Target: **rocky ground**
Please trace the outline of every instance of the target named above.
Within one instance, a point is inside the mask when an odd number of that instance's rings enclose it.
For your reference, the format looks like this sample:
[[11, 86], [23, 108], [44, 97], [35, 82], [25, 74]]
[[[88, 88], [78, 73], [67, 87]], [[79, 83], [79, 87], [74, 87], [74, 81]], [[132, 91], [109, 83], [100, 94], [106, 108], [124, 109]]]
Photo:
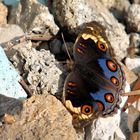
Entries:
[[[106, 29], [107, 36], [114, 50], [116, 59], [123, 63], [126, 74], [126, 78], [127, 82], [125, 92], [129, 92], [131, 89], [134, 82], [139, 78], [140, 72], [140, 2], [137, 0], [85, 0], [50, 0], [46, 1], [46, 5], [42, 5], [35, 0], [21, 0], [17, 6], [13, 7], [8, 7], [1, 2], [0, 3], [0, 84], [0, 140], [24, 140], [91, 140], [123, 140], [128, 139], [137, 140], [140, 132], [140, 125], [138, 128], [138, 123], [140, 119], [140, 102], [138, 101], [125, 112], [122, 113], [120, 108], [117, 115], [106, 118], [100, 118], [94, 121], [86, 127], [79, 130], [75, 129], [72, 124], [72, 116], [64, 106], [61, 101], [61, 98], [63, 90], [64, 81], [69, 71], [66, 62], [68, 58], [65, 46], [61, 34], [62, 32], [69, 51], [71, 55], [72, 47], [78, 34], [84, 26], [86, 22], [95, 21], [103, 25]], [[22, 37], [20, 42], [10, 48], [10, 43], [5, 43], [12, 39], [16, 40], [18, 36]], [[122, 97], [121, 108], [126, 100], [126, 97]], [[25, 34], [28, 40], [24, 38]]]

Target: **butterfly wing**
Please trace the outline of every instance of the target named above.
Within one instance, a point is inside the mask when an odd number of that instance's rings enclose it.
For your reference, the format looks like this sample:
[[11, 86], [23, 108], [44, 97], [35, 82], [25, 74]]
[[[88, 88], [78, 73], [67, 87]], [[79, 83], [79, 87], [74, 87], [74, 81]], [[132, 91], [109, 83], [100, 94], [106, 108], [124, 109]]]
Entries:
[[73, 53], [76, 63], [86, 64], [90, 62], [91, 60], [96, 59], [102, 57], [107, 57], [111, 55], [114, 55], [113, 50], [112, 51], [111, 46], [105, 34], [105, 30], [104, 27], [99, 24], [95, 22], [90, 22], [92, 23], [87, 23], [86, 27], [85, 28], [78, 36], [74, 45]]
[[118, 107], [118, 105], [120, 102], [120, 94], [123, 90], [125, 81], [124, 74], [121, 67], [118, 63], [112, 56], [114, 54], [112, 50], [109, 42], [105, 34], [104, 28], [96, 22], [90, 22], [86, 27], [81, 33], [78, 37], [76, 41], [74, 46], [73, 53], [75, 61], [75, 65], [73, 70], [66, 79], [64, 88], [63, 99], [65, 105], [68, 109], [73, 115], [76, 121], [85, 121], [90, 120], [101, 115], [102, 116], [106, 116], [114, 113]]
[[[74, 53], [73, 51], [75, 62], [75, 69], [77, 69], [81, 75], [84, 80], [88, 82], [86, 83], [90, 86], [92, 94], [92, 98], [93, 97], [97, 99], [98, 96], [98, 102], [99, 100], [101, 102], [103, 106], [108, 108], [109, 109], [104, 108], [103, 114], [105, 114], [113, 112], [115, 107], [120, 101], [120, 97], [119, 93], [120, 93], [124, 92], [125, 80], [123, 70], [122, 71], [120, 64], [111, 56], [114, 55], [114, 54], [110, 44], [105, 34], [105, 30], [102, 26], [95, 22], [90, 22], [92, 23], [87, 24], [86, 28], [84, 29], [78, 37], [74, 46]], [[110, 96], [111, 94], [113, 99], [114, 97], [114, 101], [108, 105], [107, 104], [106, 100], [102, 101], [99, 99], [103, 99], [108, 92]], [[95, 85], [99, 88], [99, 91], [95, 92], [93, 92], [92, 93], [92, 89], [94, 91]]]
[[[69, 74], [66, 79], [63, 92], [63, 102], [67, 108], [71, 113], [72, 114], [74, 119], [73, 118], [74, 124], [78, 124], [78, 122], [81, 126], [81, 122], [90, 122], [88, 121], [98, 116], [96, 115], [100, 113], [98, 106], [92, 97], [89, 92], [90, 91], [86, 82], [83, 80], [78, 71], [74, 71]], [[76, 121], [77, 123], [74, 122]]]

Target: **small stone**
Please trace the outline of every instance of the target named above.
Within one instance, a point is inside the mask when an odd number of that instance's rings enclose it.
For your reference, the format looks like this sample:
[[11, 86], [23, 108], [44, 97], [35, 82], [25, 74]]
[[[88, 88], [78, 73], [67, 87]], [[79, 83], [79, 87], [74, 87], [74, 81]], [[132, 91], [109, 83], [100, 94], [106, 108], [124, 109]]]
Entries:
[[57, 39], [54, 39], [54, 40], [50, 42], [50, 51], [54, 54], [60, 54], [61, 53], [62, 45], [61, 41]]
[[0, 26], [5, 25], [3, 24], [7, 24], [7, 19], [8, 11], [6, 6], [1, 2], [0, 3]]
[[14, 116], [13, 116], [9, 114], [6, 114], [4, 115], [2, 121], [3, 119], [3, 123], [10, 124], [14, 123], [15, 121], [15, 120]]
[[123, 64], [123, 68], [125, 75], [126, 80], [130, 85], [135, 82], [138, 78], [138, 77], [134, 72], [130, 70], [125, 66]]
[[[130, 4], [129, 0], [122, 0], [124, 1], [118, 0], [119, 1], [115, 0], [100, 0], [101, 4], [103, 4], [106, 8], [110, 10], [111, 14], [112, 12], [113, 14], [120, 22], [124, 22], [124, 15], [126, 14], [124, 14], [127, 10], [130, 5]], [[89, 4], [93, 4], [94, 2], [94, 0], [87, 0], [91, 3]]]
[[131, 44], [133, 45], [129, 44], [132, 46], [130, 47], [134, 47], [138, 49], [139, 49], [140, 43], [140, 34], [136, 33], [130, 33], [129, 37], [130, 35], [130, 43], [133, 43]]
[[134, 4], [140, 4], [140, 1], [138, 0], [131, 0], [131, 3]]
[[42, 4], [37, 2], [37, 0], [21, 0], [18, 6], [17, 7], [13, 7], [12, 11], [10, 12], [9, 19], [9, 23], [11, 24], [15, 24], [15, 23], [19, 25], [25, 32], [31, 32], [32, 30], [34, 33], [36, 29], [36, 33], [34, 34], [41, 34], [45, 36], [48, 40], [58, 33], [59, 29], [57, 25], [55, 24], [53, 16], [50, 13], [48, 9], [45, 5]]
[[130, 32], [134, 32], [132, 31], [136, 32], [140, 32], [140, 5], [138, 4], [134, 4], [130, 5], [130, 7], [128, 9], [126, 17], [127, 26], [127, 30]]
[[135, 72], [136, 73], [140, 73], [140, 58], [126, 58], [125, 60], [125, 64], [129, 70], [131, 70]]

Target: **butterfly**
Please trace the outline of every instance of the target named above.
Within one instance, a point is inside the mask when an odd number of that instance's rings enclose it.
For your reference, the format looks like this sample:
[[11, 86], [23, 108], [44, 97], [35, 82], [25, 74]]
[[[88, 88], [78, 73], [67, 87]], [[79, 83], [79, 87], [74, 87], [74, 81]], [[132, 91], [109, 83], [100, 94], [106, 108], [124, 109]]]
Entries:
[[69, 110], [73, 117], [73, 124], [77, 127], [87, 125], [92, 119], [100, 117], [98, 116], [104, 117], [109, 116], [117, 112], [119, 105], [121, 101], [120, 96], [121, 93], [124, 93], [125, 81], [125, 76], [120, 64], [114, 57], [114, 53], [110, 43], [107, 38], [105, 32], [105, 28], [98, 23], [93, 21], [94, 22], [87, 23], [86, 26], [78, 36], [74, 45], [73, 49], [74, 65], [72, 71], [68, 75], [66, 79], [64, 84], [63, 97], [63, 102], [67, 109]]

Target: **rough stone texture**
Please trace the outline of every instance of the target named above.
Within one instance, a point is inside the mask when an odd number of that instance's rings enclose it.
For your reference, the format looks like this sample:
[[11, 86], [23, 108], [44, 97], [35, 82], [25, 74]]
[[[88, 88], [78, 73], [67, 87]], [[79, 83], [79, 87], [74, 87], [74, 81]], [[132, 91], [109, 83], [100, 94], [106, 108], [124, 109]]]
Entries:
[[59, 30], [58, 26], [55, 24], [53, 16], [50, 13], [47, 7], [39, 3], [35, 0], [21, 0], [19, 4], [16, 8], [12, 9], [11, 14], [9, 18], [9, 23], [12, 23], [17, 24], [26, 32], [33, 31], [37, 34], [41, 34], [45, 35], [48, 40], [55, 35], [56, 35]]
[[0, 2], [0, 26], [5, 25], [3, 24], [7, 24], [7, 16], [8, 12], [7, 8], [4, 4]]
[[130, 47], [136, 47], [138, 50], [140, 46], [140, 34], [136, 33], [132, 33], [128, 36], [130, 36], [130, 44], [132, 41], [132, 46]]
[[[121, 120], [126, 120], [126, 117], [128, 116], [124, 116], [122, 112], [120, 111], [122, 110], [118, 110], [118, 113], [116, 115], [105, 118], [100, 118], [96, 120], [91, 124], [93, 125], [89, 125], [86, 129], [86, 140], [114, 140], [114, 137], [116, 133], [121, 139], [125, 139], [127, 137], [124, 135], [128, 135], [128, 132], [127, 121], [123, 121], [123, 122], [122, 124]], [[128, 84], [126, 84], [125, 92], [129, 92], [130, 90], [130, 85]], [[127, 98], [128, 97], [123, 97], [122, 100], [122, 102], [120, 106], [121, 107], [123, 106]], [[127, 130], [122, 129], [125, 131], [123, 133], [120, 127], [120, 125], [121, 124], [122, 125], [121, 127], [123, 127]], [[119, 117], [122, 116], [122, 118]]]
[[127, 54], [126, 49], [128, 48], [129, 44], [129, 38], [126, 33], [125, 34], [124, 27], [120, 24], [119, 24], [112, 14], [100, 3], [96, 0], [93, 0], [92, 5], [85, 2], [85, 0], [79, 0], [75, 1], [67, 0], [56, 0], [58, 1], [53, 1], [53, 8], [56, 16], [55, 17], [59, 22], [62, 27], [66, 26], [69, 32], [78, 34], [81, 30], [82, 29], [78, 26], [82, 26], [84, 23], [92, 21], [96, 21], [102, 24], [107, 29], [106, 32], [109, 40], [111, 44], [115, 51], [115, 53], [117, 57], [119, 60], [124, 58], [126, 55]]
[[17, 98], [17, 99], [20, 98], [26, 98], [27, 96], [27, 95], [19, 83], [21, 77], [20, 76], [13, 66], [12, 65], [7, 58], [7, 57], [2, 47], [0, 45], [0, 84], [1, 82], [0, 90], [0, 94], [10, 97]]
[[24, 34], [23, 30], [17, 25], [11, 24], [13, 25], [6, 24], [8, 25], [5, 25], [1, 27], [0, 28], [0, 43], [3, 43], [8, 41], [14, 38], [15, 37], [20, 36]]
[[[112, 8], [119, 9], [117, 10], [123, 11], [123, 10], [128, 8], [128, 5], [130, 5], [130, 2], [127, 0], [122, 0], [124, 1], [118, 0], [99, 0], [103, 5], [109, 9]], [[90, 1], [94, 1], [92, 0], [87, 0]]]
[[22, 47], [24, 43], [25, 46], [24, 41], [22, 45], [21, 44], [16, 46], [16, 48], [14, 45], [12, 49], [8, 49], [8, 46], [4, 45], [4, 44], [14, 38], [16, 38], [20, 36], [23, 36], [24, 34], [23, 30], [17, 25], [13, 24], [9, 25], [10, 24], [5, 25], [1, 27], [0, 28], [0, 43], [1, 45], [4, 49], [8, 58], [10, 59], [16, 52], [16, 49], [17, 51], [18, 47]]
[[127, 29], [130, 33], [130, 31], [133, 32], [131, 31], [140, 32], [140, 5], [138, 4], [133, 4], [131, 5], [130, 6], [128, 9], [126, 17], [127, 27]]
[[[13, 115], [19, 113], [22, 109], [23, 105], [22, 100], [17, 99], [9, 97], [7, 97], [3, 95], [0, 94], [0, 121], [1, 123], [2, 119], [1, 117], [5, 114], [9, 114]], [[1, 136], [1, 132], [0, 134]]]
[[[32, 48], [32, 46], [31, 42], [30, 42], [25, 45], [27, 46], [23, 46], [18, 49], [18, 53], [13, 56], [12, 60], [14, 63], [15, 67], [17, 67], [20, 71], [23, 76], [31, 85], [31, 89], [32, 89], [39, 94], [40, 92], [41, 94], [44, 90], [49, 92], [53, 94], [55, 94], [58, 92], [62, 91], [62, 86], [63, 80], [61, 76], [63, 68], [61, 64], [55, 60], [54, 56], [49, 52], [51, 51], [47, 51], [43, 49], [42, 49], [39, 51], [38, 51], [34, 48]], [[22, 67], [22, 72], [21, 70]]]
[[140, 73], [140, 58], [126, 58], [125, 63], [125, 64], [127, 67], [129, 69], [135, 72], [136, 73]]
[[58, 100], [54, 97], [50, 95], [45, 95], [45, 94], [41, 96], [34, 96], [27, 100], [23, 102], [23, 107], [20, 113], [19, 113], [15, 115], [14, 114], [15, 122], [11, 124], [3, 124], [0, 128], [0, 139], [3, 140], [9, 139], [12, 140], [18, 139], [19, 140], [27, 139], [25, 140], [39, 140], [37, 139], [45, 140], [49, 139], [50, 140], [77, 140], [77, 136], [75, 131], [71, 123], [72, 121], [71, 115], [70, 115], [60, 101]]
[[[130, 2], [127, 0], [122, 0], [124, 1], [120, 0], [100, 0], [101, 3], [107, 8], [112, 12], [110, 13], [114, 13], [112, 14], [121, 22], [125, 22], [123, 21], [124, 19], [124, 14], [125, 16], [124, 11], [125, 13], [130, 5]], [[92, 2], [94, 0], [88, 0]]]
[[131, 0], [131, 3], [138, 4], [140, 4], [140, 1], [138, 0]]

